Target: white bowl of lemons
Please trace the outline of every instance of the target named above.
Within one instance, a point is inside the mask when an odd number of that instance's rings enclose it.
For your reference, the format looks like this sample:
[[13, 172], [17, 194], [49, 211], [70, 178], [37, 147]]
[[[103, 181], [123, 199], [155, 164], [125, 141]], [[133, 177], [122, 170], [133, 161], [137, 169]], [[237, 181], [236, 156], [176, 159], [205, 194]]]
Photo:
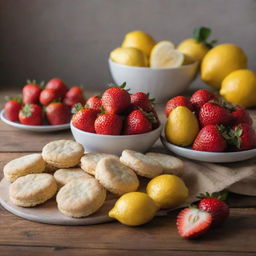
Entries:
[[141, 31], [133, 31], [126, 35], [122, 44], [121, 47], [114, 49], [111, 53], [108, 61], [111, 74], [113, 79], [116, 84], [120, 84], [126, 82], [132, 93], [140, 91], [148, 92], [152, 98], [155, 98], [157, 103], [164, 102], [170, 98], [179, 94], [188, 88], [195, 77], [198, 69], [198, 61], [183, 54], [180, 50], [176, 49], [172, 42], [168, 41], [162, 41], [157, 44], [151, 36]]

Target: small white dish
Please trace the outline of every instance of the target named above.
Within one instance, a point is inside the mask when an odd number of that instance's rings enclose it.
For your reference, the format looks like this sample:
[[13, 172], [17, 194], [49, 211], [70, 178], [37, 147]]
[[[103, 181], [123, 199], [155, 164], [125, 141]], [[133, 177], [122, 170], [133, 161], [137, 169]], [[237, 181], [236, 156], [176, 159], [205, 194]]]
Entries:
[[131, 89], [130, 92], [133, 93], [141, 91], [146, 93], [150, 93], [150, 97], [155, 98], [157, 103], [162, 103], [170, 99], [170, 98], [178, 95], [182, 92], [187, 89], [196, 76], [198, 65], [197, 60], [190, 64], [179, 67], [173, 68], [159, 68], [141, 67], [129, 66], [116, 63], [109, 59], [109, 67], [112, 77], [116, 84], [121, 84], [126, 81], [127, 85], [127, 88]]
[[120, 155], [124, 149], [128, 149], [137, 151], [141, 152], [145, 152], [150, 149], [151, 146], [156, 142], [160, 135], [162, 130], [162, 124], [156, 129], [146, 133], [134, 135], [120, 135], [116, 136], [112, 135], [104, 135], [86, 132], [79, 129], [72, 125], [72, 122], [70, 122], [71, 131], [75, 139], [78, 143], [82, 144], [84, 148], [86, 153], [93, 152], [101, 152]]
[[2, 110], [0, 114], [1, 120], [5, 123], [16, 128], [17, 128], [29, 131], [38, 132], [49, 132], [56, 131], [65, 130], [70, 128], [70, 123], [68, 123], [60, 125], [42, 125], [38, 126], [32, 125], [26, 125], [16, 122], [11, 121], [6, 118], [4, 112], [4, 110]]
[[160, 139], [165, 148], [180, 156], [194, 160], [205, 162], [220, 163], [228, 163], [241, 161], [250, 159], [254, 157], [256, 157], [256, 149], [246, 150], [247, 151], [233, 152], [206, 152], [193, 150], [189, 148], [182, 147], [169, 143], [163, 135], [161, 135]]

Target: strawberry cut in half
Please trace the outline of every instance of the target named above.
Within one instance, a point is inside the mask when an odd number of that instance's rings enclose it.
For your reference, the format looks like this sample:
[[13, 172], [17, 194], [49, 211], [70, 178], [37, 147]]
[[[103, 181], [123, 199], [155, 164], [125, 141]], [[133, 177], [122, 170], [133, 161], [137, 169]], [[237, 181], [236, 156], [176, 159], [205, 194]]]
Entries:
[[190, 207], [192, 208], [186, 208], [181, 211], [178, 215], [177, 218], [177, 223], [176, 223], [178, 232], [182, 238], [194, 238], [200, 236], [206, 232], [210, 227], [212, 223], [212, 217], [210, 213], [206, 212], [194, 207]]

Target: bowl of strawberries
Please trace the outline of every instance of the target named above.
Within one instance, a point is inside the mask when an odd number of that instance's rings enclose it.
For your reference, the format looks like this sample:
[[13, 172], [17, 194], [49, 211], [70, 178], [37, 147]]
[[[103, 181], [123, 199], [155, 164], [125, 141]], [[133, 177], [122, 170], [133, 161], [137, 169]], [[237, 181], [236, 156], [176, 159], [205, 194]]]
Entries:
[[116, 154], [120, 154], [125, 149], [135, 150], [141, 152], [145, 152], [154, 144], [161, 134], [162, 127], [160, 123], [156, 112], [148, 95], [143, 92], [138, 92], [130, 95], [128, 91], [125, 88], [125, 83], [120, 86], [114, 86], [104, 91], [101, 97], [99, 96], [94, 96], [88, 99], [84, 107], [80, 104], [76, 105], [74, 114], [72, 117], [70, 124], [72, 133], [76, 141], [83, 145], [86, 152], [102, 152]]
[[[256, 134], [253, 125], [253, 121], [248, 111], [242, 107], [233, 105], [225, 101], [221, 97], [203, 89], [197, 91], [189, 98], [182, 96], [178, 96], [171, 99], [166, 103], [165, 109], [165, 113], [168, 119], [167, 120], [165, 128], [165, 135], [161, 136], [161, 140], [164, 146], [169, 150], [184, 157], [200, 161], [211, 162], [233, 162], [240, 161], [252, 158], [256, 156]], [[181, 144], [171, 136], [170, 131], [172, 131], [175, 124], [170, 121], [174, 112], [177, 112], [177, 108], [181, 106], [185, 107], [193, 115], [198, 127], [191, 140], [186, 144]], [[183, 122], [183, 129], [192, 130], [187, 124]], [[179, 118], [176, 114], [175, 119]]]
[[36, 82], [35, 80], [31, 81], [29, 79], [24, 87], [23, 85], [22, 93], [22, 97], [8, 98], [4, 108], [1, 112], [1, 117], [2, 121], [16, 128], [38, 132], [46, 132], [67, 129], [70, 127], [71, 110], [74, 105], [78, 103], [84, 104], [85, 100], [82, 89], [80, 87], [76, 86], [69, 88], [66, 85], [60, 78], [52, 78], [45, 86]]

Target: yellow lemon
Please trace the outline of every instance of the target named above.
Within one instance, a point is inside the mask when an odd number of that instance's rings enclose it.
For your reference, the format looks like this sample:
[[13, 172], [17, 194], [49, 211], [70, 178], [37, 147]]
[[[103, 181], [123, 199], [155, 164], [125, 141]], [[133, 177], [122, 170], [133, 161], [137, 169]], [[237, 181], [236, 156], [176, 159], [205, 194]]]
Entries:
[[170, 142], [179, 146], [188, 146], [193, 143], [193, 142], [199, 131], [199, 126], [198, 121], [195, 115], [186, 107], [182, 106], [179, 106], [172, 110], [168, 117], [165, 127], [165, 133], [166, 139]]
[[150, 221], [155, 215], [155, 214], [159, 208], [157, 206], [153, 200], [145, 193], [139, 192], [130, 192], [121, 196], [116, 202], [114, 207], [110, 210], [109, 215], [111, 217], [116, 219], [120, 222], [126, 225], [132, 226], [136, 226], [144, 224]]
[[148, 58], [150, 55], [150, 53], [155, 44], [155, 42], [153, 38], [148, 34], [142, 31], [133, 31], [126, 34], [121, 46], [122, 47], [133, 47], [139, 49], [145, 53]]
[[247, 67], [247, 58], [245, 54], [241, 48], [233, 44], [222, 44], [215, 47], [208, 52], [205, 56], [202, 62], [201, 67], [201, 79], [205, 82], [211, 86], [216, 89], [220, 89], [223, 79], [229, 74], [234, 71], [239, 69], [243, 69]]
[[151, 180], [148, 184], [146, 189], [147, 193], [155, 202], [160, 208], [173, 208], [178, 206], [185, 202], [188, 197], [189, 193], [189, 191], [182, 179], [177, 176], [168, 174], [164, 174], [156, 177]]
[[161, 41], [154, 46], [151, 52], [150, 59], [150, 67], [155, 68], [169, 68], [178, 67], [182, 65], [184, 61], [184, 56], [181, 51], [177, 50], [174, 49], [174, 45], [172, 42], [168, 41]]
[[239, 105], [245, 107], [249, 107], [256, 106], [256, 77], [254, 72], [249, 70], [244, 69], [242, 70], [238, 70], [231, 73], [223, 80], [221, 88], [220, 93], [226, 100], [234, 104]]
[[134, 66], [144, 67], [147, 66], [147, 58], [145, 54], [140, 50], [132, 47], [128, 47], [126, 48], [117, 48], [113, 50], [110, 54], [110, 56], [111, 60], [117, 63], [125, 65]]
[[177, 47], [177, 49], [183, 53], [185, 55], [189, 56], [198, 61], [201, 62], [204, 57], [209, 50], [209, 49], [205, 44], [200, 42], [193, 38], [189, 38], [181, 42]]

